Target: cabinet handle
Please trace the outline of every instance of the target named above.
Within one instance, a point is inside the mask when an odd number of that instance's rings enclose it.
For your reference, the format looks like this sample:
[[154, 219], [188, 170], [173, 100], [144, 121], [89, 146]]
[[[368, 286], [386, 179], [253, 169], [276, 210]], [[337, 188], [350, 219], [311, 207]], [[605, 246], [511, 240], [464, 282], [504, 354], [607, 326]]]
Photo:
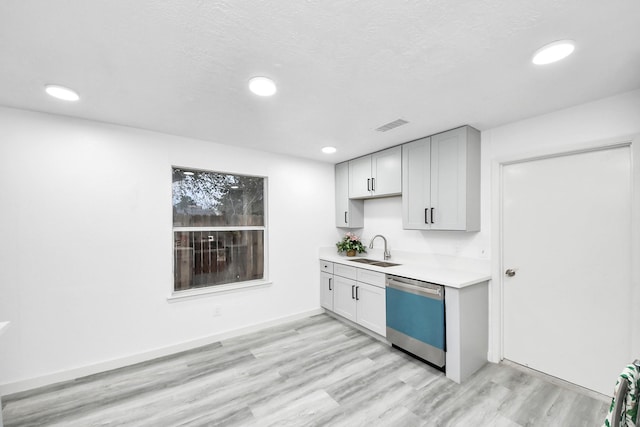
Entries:
[[367, 180], [367, 191], [371, 191], [370, 186], [370, 181], [372, 180], [368, 179]]
[[434, 224], [435, 223], [434, 218], [434, 209], [433, 207], [429, 210], [431, 210], [431, 224]]
[[371, 191], [375, 191], [375, 178], [371, 178]]
[[348, 220], [347, 217], [348, 211], [345, 211], [344, 214], [344, 220], [345, 224], [348, 224]]
[[429, 223], [428, 218], [428, 212], [429, 208], [425, 208], [424, 211], [424, 220], [425, 224], [428, 224]]
[[359, 300], [358, 292], [359, 286], [356, 286], [355, 289], [355, 299], [358, 300]]
[[332, 289], [331, 284], [332, 278], [329, 278], [329, 283], [328, 281], [329, 285], [329, 290], [331, 291]]
[[352, 285], [352, 299], [355, 299], [354, 292], [355, 285]]

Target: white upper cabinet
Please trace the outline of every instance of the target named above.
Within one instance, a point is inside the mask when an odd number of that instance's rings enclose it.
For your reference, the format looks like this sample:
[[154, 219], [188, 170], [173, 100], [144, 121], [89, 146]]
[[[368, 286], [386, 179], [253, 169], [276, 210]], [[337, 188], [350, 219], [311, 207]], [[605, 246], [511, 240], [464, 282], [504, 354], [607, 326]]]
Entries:
[[371, 193], [370, 189], [372, 176], [371, 171], [371, 155], [369, 155], [348, 161], [349, 169], [349, 198], [359, 198], [370, 197]]
[[402, 162], [401, 147], [398, 146], [349, 161], [349, 198], [356, 199], [389, 196], [401, 194], [402, 190], [402, 171], [401, 173]]
[[466, 126], [418, 140], [402, 145], [403, 229], [480, 231], [480, 132], [473, 128]]
[[371, 155], [372, 174], [372, 191], [374, 196], [378, 196], [397, 195], [401, 194], [402, 189], [401, 168], [402, 163], [401, 150], [401, 146], [397, 146], [386, 150], [375, 153]]
[[429, 229], [429, 218], [431, 202], [430, 199], [430, 136], [402, 145], [403, 167], [403, 193], [402, 202], [403, 228], [408, 229]]
[[480, 231], [480, 132], [473, 128], [467, 126], [432, 136], [431, 141], [431, 203], [434, 213], [431, 219], [431, 228], [437, 230], [453, 230]]
[[353, 200], [349, 198], [349, 161], [335, 165], [335, 182], [336, 210], [335, 217], [336, 227], [351, 228], [362, 228], [364, 225], [364, 208], [362, 200]]

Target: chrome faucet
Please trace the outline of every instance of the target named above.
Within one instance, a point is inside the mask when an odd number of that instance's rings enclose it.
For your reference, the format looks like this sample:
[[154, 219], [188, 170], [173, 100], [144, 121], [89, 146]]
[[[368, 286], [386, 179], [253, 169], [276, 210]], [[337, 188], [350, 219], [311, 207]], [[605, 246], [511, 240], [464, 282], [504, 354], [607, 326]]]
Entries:
[[369, 247], [371, 249], [373, 249], [373, 244], [374, 240], [378, 237], [380, 237], [383, 239], [384, 243], [384, 260], [389, 260], [391, 256], [390, 252], [388, 250], [387, 245], [387, 241], [385, 237], [381, 235], [375, 235], [371, 240]]

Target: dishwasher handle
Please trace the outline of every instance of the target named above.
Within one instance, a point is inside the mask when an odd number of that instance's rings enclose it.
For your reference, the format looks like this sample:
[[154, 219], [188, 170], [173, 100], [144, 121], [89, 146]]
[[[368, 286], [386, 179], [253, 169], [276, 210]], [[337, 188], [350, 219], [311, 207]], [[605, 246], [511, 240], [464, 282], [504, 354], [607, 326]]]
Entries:
[[430, 285], [434, 287], [423, 286], [410, 284], [390, 278], [387, 278], [387, 286], [398, 290], [405, 291], [415, 294], [435, 299], [443, 299], [442, 290], [442, 285]]

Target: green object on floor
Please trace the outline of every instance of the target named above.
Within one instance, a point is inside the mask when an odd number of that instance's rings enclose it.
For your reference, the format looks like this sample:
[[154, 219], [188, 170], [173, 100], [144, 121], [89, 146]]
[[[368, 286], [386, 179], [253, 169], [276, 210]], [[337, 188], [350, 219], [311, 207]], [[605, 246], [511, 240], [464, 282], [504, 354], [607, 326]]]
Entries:
[[627, 366], [620, 375], [615, 385], [614, 394], [607, 417], [603, 425], [605, 427], [619, 426], [632, 427], [636, 426], [638, 406], [638, 393], [640, 389], [640, 369], [635, 363]]

